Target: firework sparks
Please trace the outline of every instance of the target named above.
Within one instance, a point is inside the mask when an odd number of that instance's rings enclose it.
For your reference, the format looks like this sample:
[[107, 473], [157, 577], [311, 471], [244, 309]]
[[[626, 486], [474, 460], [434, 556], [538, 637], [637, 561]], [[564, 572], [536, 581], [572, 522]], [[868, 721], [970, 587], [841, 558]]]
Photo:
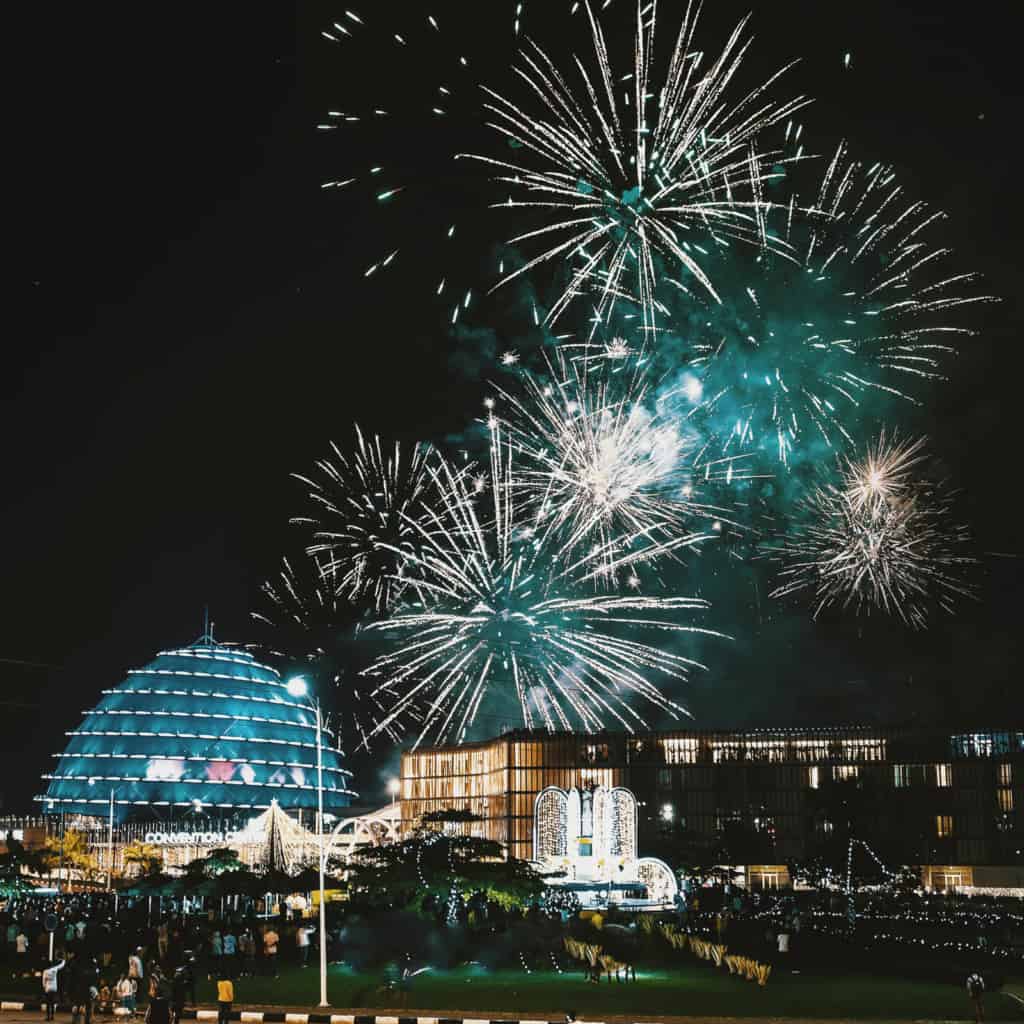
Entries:
[[533, 98], [524, 106], [485, 86], [492, 127], [525, 156], [514, 162], [478, 154], [465, 154], [488, 165], [511, 193], [500, 207], [542, 215], [543, 225], [512, 237], [514, 246], [542, 240], [542, 251], [502, 278], [501, 285], [543, 264], [579, 259], [570, 282], [547, 314], [553, 324], [583, 287], [597, 285], [596, 322], [607, 322], [628, 287], [638, 295], [645, 333], [655, 330], [660, 259], [692, 277], [713, 297], [718, 298], [706, 269], [707, 250], [731, 239], [766, 245], [761, 194], [763, 180], [774, 174], [779, 155], [759, 152], [756, 139], [765, 129], [789, 117], [807, 102], [803, 97], [776, 104], [768, 92], [786, 67], [745, 95], [732, 100], [731, 83], [746, 54], [745, 19], [738, 24], [721, 51], [707, 66], [693, 44], [699, 9], [688, 6], [664, 77], [658, 80], [654, 51], [657, 4], [637, 0], [632, 69], [624, 78], [615, 73], [601, 23], [587, 4], [596, 71], [575, 60], [584, 90], [575, 94], [555, 62], [535, 43], [523, 50], [515, 70]]
[[680, 614], [703, 610], [707, 603], [697, 598], [585, 595], [580, 582], [591, 574], [589, 559], [575, 560], [571, 551], [545, 543], [521, 522], [516, 503], [517, 488], [506, 443], [496, 434], [492, 441], [488, 498], [477, 498], [469, 478], [442, 465], [436, 473], [444, 504], [428, 526], [417, 526], [423, 537], [420, 554], [400, 551], [415, 600], [369, 628], [395, 638], [395, 648], [372, 664], [366, 674], [379, 680], [374, 695], [394, 698], [393, 715], [402, 716], [410, 702], [420, 700], [427, 706], [420, 741], [430, 733], [438, 740], [463, 740], [489, 696], [515, 694], [525, 727], [597, 730], [610, 718], [629, 731], [645, 724], [630, 698], [638, 698], [674, 718], [686, 711], [663, 694], [648, 676], [685, 680], [692, 669], [704, 667], [692, 659], [635, 637], [650, 633], [722, 635], [677, 621]]
[[964, 580], [964, 570], [976, 561], [965, 551], [970, 539], [968, 530], [951, 519], [952, 495], [915, 472], [924, 460], [923, 440], [908, 443], [886, 442], [884, 436], [860, 460], [843, 462], [840, 482], [817, 486], [804, 501], [805, 524], [783, 551], [782, 582], [771, 596], [813, 595], [816, 616], [827, 607], [853, 608], [857, 612], [878, 609], [917, 629], [925, 627], [934, 606], [951, 613], [958, 598], [973, 597], [973, 587]]
[[314, 516], [296, 517], [292, 522], [312, 528], [314, 540], [308, 550], [310, 554], [328, 556], [322, 563], [341, 596], [354, 605], [366, 604], [379, 615], [389, 611], [403, 589], [401, 552], [419, 540], [415, 524], [426, 516], [429, 448], [418, 444], [404, 450], [397, 442], [389, 453], [383, 449], [379, 437], [366, 438], [356, 426], [356, 446], [348, 455], [332, 442], [332, 456], [317, 461], [315, 477], [293, 476], [310, 488], [309, 496], [318, 510]]
[[525, 374], [523, 398], [503, 391], [508, 435], [520, 467], [517, 477], [531, 520], [545, 543], [550, 537], [569, 550], [587, 552], [600, 571], [595, 579], [614, 583], [616, 567], [635, 573], [635, 567], [694, 546], [711, 535], [693, 530], [688, 524], [713, 514], [694, 499], [693, 441], [681, 432], [677, 415], [657, 405], [646, 377], [590, 373], [564, 358], [547, 365], [552, 382]]
[[[262, 607], [251, 616], [267, 631], [267, 641], [258, 646], [276, 658], [283, 658], [313, 675], [325, 685], [333, 685], [336, 699], [332, 702], [337, 711], [334, 718], [343, 751], [350, 753], [360, 749], [369, 749], [370, 737], [380, 731], [391, 741], [399, 742], [405, 734], [407, 721], [394, 717], [385, 724], [385, 709], [351, 667], [353, 653], [348, 638], [352, 630], [346, 628], [352, 611], [340, 594], [345, 590], [336, 577], [336, 570], [327, 557], [302, 554], [293, 559], [284, 558], [276, 576], [261, 585]], [[417, 708], [413, 705], [407, 709], [406, 720], [417, 720]]]
[[691, 368], [701, 376], [704, 399], [694, 418], [717, 439], [723, 452], [762, 450], [784, 465], [791, 464], [797, 445], [818, 445], [837, 450], [852, 444], [855, 429], [849, 421], [862, 413], [867, 399], [893, 397], [914, 403], [911, 384], [941, 379], [941, 360], [957, 339], [973, 332], [949, 321], [956, 308], [992, 300], [973, 291], [976, 275], [945, 271], [949, 251], [930, 240], [933, 227], [944, 217], [921, 202], [908, 202], [889, 167], [879, 165], [869, 168], [848, 159], [842, 144], [828, 165], [810, 214], [801, 215], [794, 202], [776, 211], [783, 236], [800, 263], [766, 256], [750, 262], [731, 254], [735, 282], [722, 304], [693, 303], [700, 296], [685, 288], [690, 330], [699, 338]]

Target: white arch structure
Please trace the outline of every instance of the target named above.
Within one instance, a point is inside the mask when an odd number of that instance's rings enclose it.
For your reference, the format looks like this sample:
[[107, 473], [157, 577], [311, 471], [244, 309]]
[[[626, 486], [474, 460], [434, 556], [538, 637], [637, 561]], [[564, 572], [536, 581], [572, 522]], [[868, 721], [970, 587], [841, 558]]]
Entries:
[[533, 857], [542, 870], [558, 872], [560, 879], [551, 884], [591, 883], [591, 899], [601, 899], [600, 892], [611, 899], [614, 887], [620, 894], [631, 882], [647, 891], [645, 905], [664, 905], [673, 903], [678, 893], [678, 882], [672, 870], [660, 859], [649, 857], [638, 858], [638, 806], [635, 794], [623, 787], [598, 787], [584, 790], [548, 786], [537, 795], [534, 806]]

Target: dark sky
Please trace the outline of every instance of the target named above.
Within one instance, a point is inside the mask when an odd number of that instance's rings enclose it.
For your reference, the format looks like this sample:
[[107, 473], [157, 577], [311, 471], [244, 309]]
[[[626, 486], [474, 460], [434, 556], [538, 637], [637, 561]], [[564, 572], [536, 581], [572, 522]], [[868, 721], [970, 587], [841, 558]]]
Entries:
[[[479, 394], [451, 377], [448, 344], [438, 318], [364, 283], [372, 222], [321, 192], [320, 181], [344, 173], [314, 126], [339, 97], [341, 52], [319, 37], [343, 5], [304, 4], [26, 5], [7, 42], [17, 72], [8, 162], [17, 177], [7, 196], [16, 226], [7, 275], [14, 292], [0, 386], [0, 425], [4, 442], [5, 609], [0, 630], [0, 658], [41, 663], [39, 669], [0, 661], [7, 724], [1, 789], [8, 809], [27, 808], [39, 774], [98, 691], [161, 648], [195, 639], [208, 603], [222, 639], [245, 640], [255, 588], [279, 556], [300, 492], [287, 480], [355, 422], [403, 437], [442, 437], [479, 410]], [[819, 98], [805, 120], [855, 139], [865, 152], [894, 161], [922, 196], [951, 213], [951, 236], [966, 265], [985, 272], [992, 292], [1007, 297], [958, 361], [953, 383], [935, 395], [929, 428], [964, 496], [982, 551], [1016, 552], [1019, 546], [1019, 401], [1021, 374], [1020, 14], [1010, 4], [978, 0], [948, 20], [933, 2], [827, 4], [783, 1], [754, 12], [755, 50], [773, 67], [789, 56], [805, 56], [795, 86]], [[987, 558], [982, 604], [921, 638], [883, 625], [779, 623], [761, 650], [756, 637], [743, 640], [693, 696], [704, 724], [877, 718], [924, 708], [966, 718], [1018, 715], [1019, 561]], [[374, 68], [381, 84], [417, 87], [410, 64]], [[745, 9], [726, 0], [706, 19], [713, 38]], [[493, 0], [495, 35], [510, 33], [513, 5]], [[410, 137], [410, 164], [431, 142]]]

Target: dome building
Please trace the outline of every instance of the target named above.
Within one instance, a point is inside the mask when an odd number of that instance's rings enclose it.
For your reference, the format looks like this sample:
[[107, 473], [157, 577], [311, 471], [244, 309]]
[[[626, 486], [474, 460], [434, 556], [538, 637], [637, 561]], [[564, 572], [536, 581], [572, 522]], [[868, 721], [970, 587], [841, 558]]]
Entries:
[[[47, 793], [40, 798], [46, 811], [107, 817], [112, 804], [115, 821], [172, 821], [189, 812], [218, 817], [264, 811], [274, 803], [285, 811], [315, 810], [318, 802], [316, 713], [309, 700], [293, 697], [277, 672], [241, 650], [216, 643], [208, 635], [190, 646], [162, 652], [146, 667], [131, 670], [119, 685], [103, 692], [100, 702], [69, 735], [69, 741], [48, 781]], [[343, 756], [331, 731], [321, 729], [324, 811], [334, 813], [350, 803], [350, 773], [342, 765]]]

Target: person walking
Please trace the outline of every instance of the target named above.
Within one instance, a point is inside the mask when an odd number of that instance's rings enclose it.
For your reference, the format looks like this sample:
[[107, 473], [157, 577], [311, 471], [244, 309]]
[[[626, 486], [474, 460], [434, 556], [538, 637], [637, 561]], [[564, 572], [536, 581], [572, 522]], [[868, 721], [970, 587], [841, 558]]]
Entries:
[[984, 1002], [985, 984], [984, 979], [980, 972], [973, 972], [968, 977], [966, 983], [966, 989], [974, 1007], [975, 1019], [978, 1024], [984, 1021]]
[[58, 975], [65, 965], [65, 960], [57, 962], [51, 962], [42, 974], [42, 984], [47, 1021], [54, 1021], [58, 992]]
[[233, 983], [225, 971], [221, 971], [217, 986], [218, 1012], [218, 1024], [229, 1024], [234, 998]]

